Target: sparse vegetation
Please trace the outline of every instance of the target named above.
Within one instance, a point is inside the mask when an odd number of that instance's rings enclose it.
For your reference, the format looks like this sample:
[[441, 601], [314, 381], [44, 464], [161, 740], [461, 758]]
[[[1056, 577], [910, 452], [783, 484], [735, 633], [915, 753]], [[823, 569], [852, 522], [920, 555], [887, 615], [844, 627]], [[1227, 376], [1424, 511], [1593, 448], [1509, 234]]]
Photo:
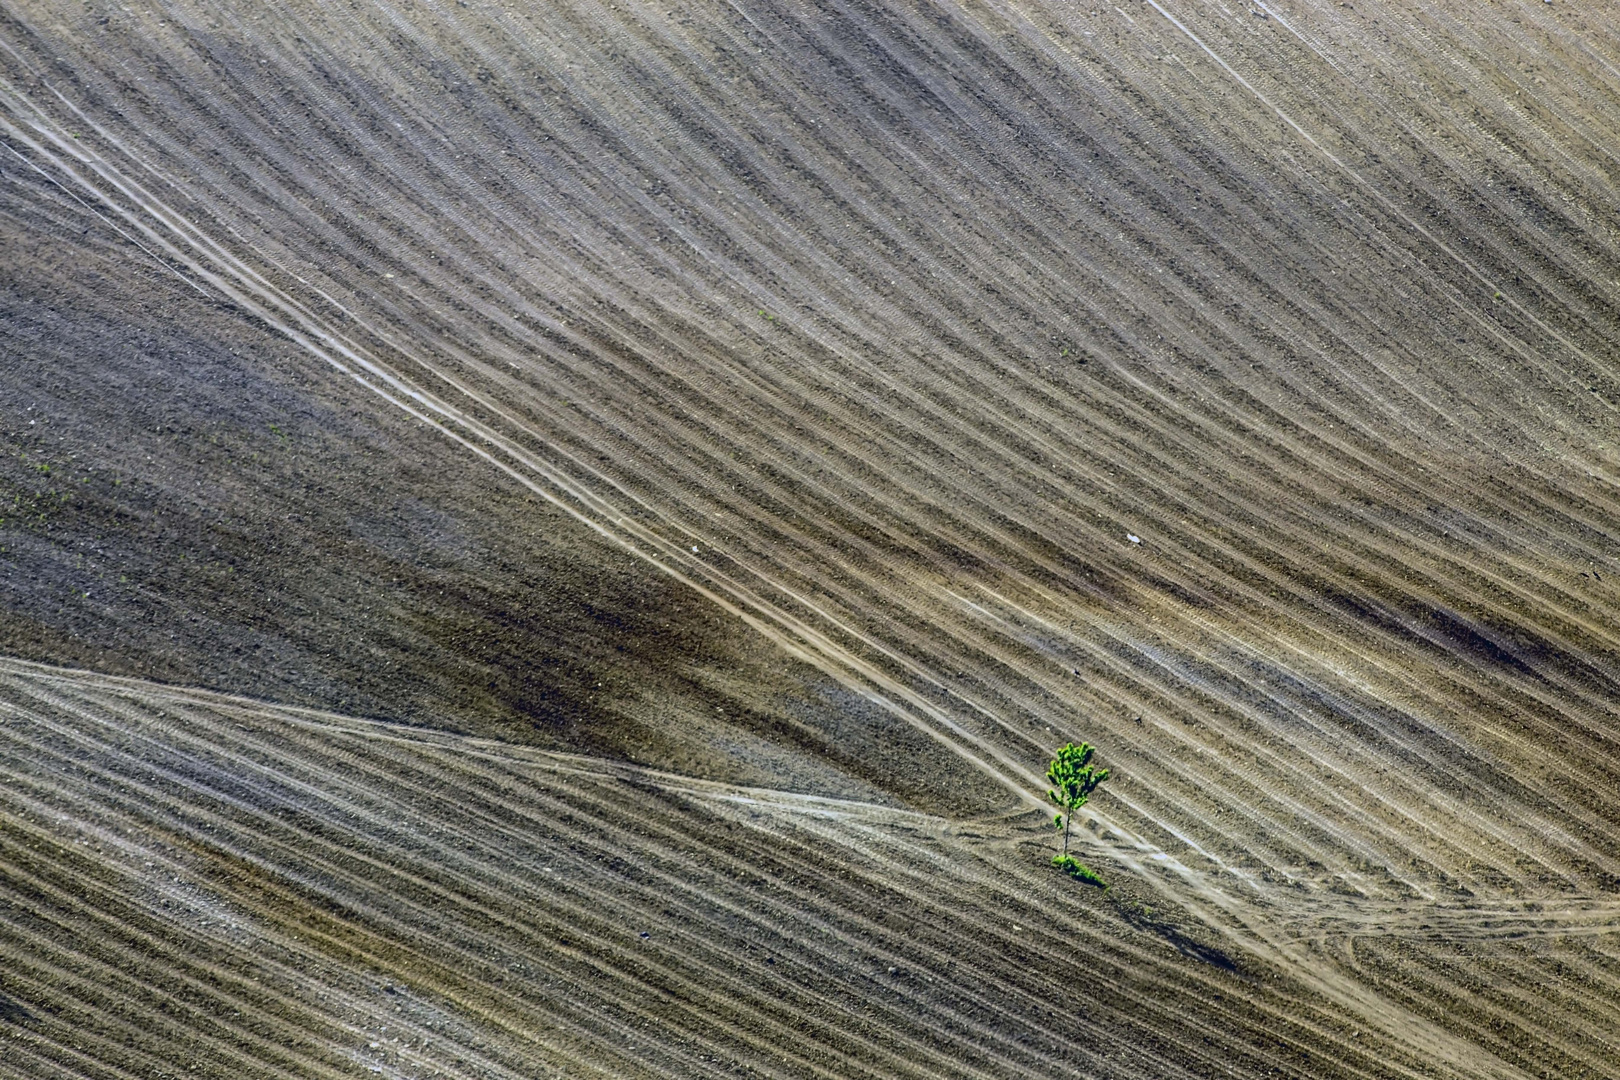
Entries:
[[1053, 865], [1076, 879], [1103, 889], [1107, 889], [1107, 883], [1094, 871], [1066, 853], [1053, 857]]
[[[31, 456], [27, 450], [16, 448], [8, 456], [18, 463], [15, 468], [0, 470], [0, 526], [37, 531], [49, 529], [52, 521], [73, 498], [73, 478], [66, 475], [67, 465], [42, 460], [37, 451]], [[88, 477], [79, 477], [77, 483], [88, 482]]]

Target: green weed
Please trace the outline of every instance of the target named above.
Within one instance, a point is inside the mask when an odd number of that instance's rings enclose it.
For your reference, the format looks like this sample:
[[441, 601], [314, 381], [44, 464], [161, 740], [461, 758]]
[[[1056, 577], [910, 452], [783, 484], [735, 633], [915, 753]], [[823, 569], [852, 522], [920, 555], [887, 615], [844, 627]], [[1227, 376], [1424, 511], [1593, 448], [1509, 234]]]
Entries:
[[1078, 861], [1072, 856], [1065, 854], [1053, 856], [1052, 864], [1075, 879], [1102, 889], [1107, 890], [1107, 883], [1097, 873]]

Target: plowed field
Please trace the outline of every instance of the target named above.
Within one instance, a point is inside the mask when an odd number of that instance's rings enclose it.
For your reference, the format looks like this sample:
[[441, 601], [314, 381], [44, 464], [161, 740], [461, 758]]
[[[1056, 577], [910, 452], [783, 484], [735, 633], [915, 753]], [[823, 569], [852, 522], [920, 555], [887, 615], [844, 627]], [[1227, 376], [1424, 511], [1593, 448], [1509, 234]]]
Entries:
[[[1620, 563], [1618, 559], [1620, 7], [1566, 3], [584, 3], [29, 3], [0, 5], [0, 617], [0, 693], [0, 1072], [20, 1076], [566, 1075], [1602, 1077], [1620, 1075]], [[1113, 883], [1103, 894], [1054, 873], [1040, 777], [1055, 744], [1088, 739], [1115, 775], [1087, 810], [1080, 853]]]

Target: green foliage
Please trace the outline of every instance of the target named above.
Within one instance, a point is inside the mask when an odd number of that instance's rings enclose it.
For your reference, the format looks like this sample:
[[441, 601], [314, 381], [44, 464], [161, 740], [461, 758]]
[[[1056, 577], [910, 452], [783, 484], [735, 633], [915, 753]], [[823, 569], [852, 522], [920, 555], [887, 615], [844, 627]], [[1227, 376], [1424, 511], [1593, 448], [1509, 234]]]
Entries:
[[1049, 799], [1061, 809], [1068, 811], [1067, 817], [1062, 814], [1054, 815], [1054, 827], [1064, 830], [1066, 852], [1068, 834], [1074, 813], [1084, 806], [1095, 789], [1110, 776], [1109, 770], [1097, 768], [1090, 763], [1096, 749], [1089, 743], [1074, 744], [1070, 743], [1058, 749], [1057, 755], [1049, 765], [1047, 779], [1053, 786], [1048, 792]]
[[1047, 780], [1053, 785], [1048, 792], [1048, 799], [1067, 813], [1054, 814], [1052, 825], [1063, 833], [1063, 853], [1054, 857], [1053, 864], [1078, 879], [1106, 889], [1105, 883], [1092, 871], [1068, 855], [1069, 840], [1074, 814], [1088, 802], [1090, 795], [1111, 775], [1108, 769], [1099, 769], [1090, 762], [1096, 750], [1090, 743], [1069, 743], [1058, 749], [1048, 769]]
[[1067, 854], [1061, 854], [1053, 857], [1052, 861], [1053, 865], [1078, 880], [1102, 889], [1107, 890], [1107, 884], [1097, 873]]

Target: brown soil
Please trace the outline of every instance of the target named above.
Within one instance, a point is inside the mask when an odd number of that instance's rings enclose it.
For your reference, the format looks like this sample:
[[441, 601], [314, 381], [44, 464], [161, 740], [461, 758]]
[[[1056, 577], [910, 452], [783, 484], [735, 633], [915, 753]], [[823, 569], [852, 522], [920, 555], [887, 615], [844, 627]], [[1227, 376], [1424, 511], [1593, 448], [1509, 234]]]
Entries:
[[[81, 670], [7, 668], [4, 928], [17, 961], [0, 1003], [17, 1075], [301, 1074], [500, 1075], [756, 1072], [786, 1075], [1606, 1076], [1620, 1073], [1615, 893], [1620, 892], [1620, 565], [1616, 561], [1618, 20], [1580, 4], [1019, 4], [73, 5], [31, 0], [0, 19], [0, 653]], [[1115, 888], [1097, 895], [1050, 872], [1036, 808], [1051, 747], [1089, 739], [1114, 771], [1081, 840]], [[390, 1010], [452, 1037], [410, 1067], [367, 1057], [356, 1033]], [[666, 902], [680, 946], [653, 964], [603, 921], [618, 902], [647, 924]], [[194, 912], [79, 841], [122, 834], [192, 898]], [[611, 873], [573, 894], [536, 875], [564, 848]], [[767, 939], [784, 971], [761, 983], [736, 974]], [[1002, 925], [1040, 928], [1040, 952]]]

